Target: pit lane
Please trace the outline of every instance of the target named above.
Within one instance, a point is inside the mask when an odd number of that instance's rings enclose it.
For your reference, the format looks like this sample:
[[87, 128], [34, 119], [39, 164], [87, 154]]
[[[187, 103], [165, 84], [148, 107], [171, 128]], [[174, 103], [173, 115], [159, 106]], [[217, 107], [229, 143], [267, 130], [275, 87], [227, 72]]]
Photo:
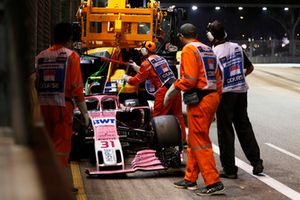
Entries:
[[[295, 197], [290, 197], [285, 195], [281, 188], [273, 187], [269, 184], [258, 179], [262, 177], [256, 177], [249, 174], [247, 170], [240, 168], [238, 173], [239, 179], [233, 180], [222, 179], [226, 188], [225, 195], [213, 197], [215, 199], [243, 199], [247, 200], [258, 199], [270, 199], [274, 200], [295, 199], [300, 199], [300, 171], [294, 169], [300, 169], [300, 161], [284, 153], [272, 148], [268, 144], [273, 144], [286, 150], [296, 155], [300, 155], [299, 145], [300, 129], [299, 119], [300, 113], [300, 86], [299, 82], [300, 72], [300, 68], [293, 68], [271, 67], [258, 66], [255, 70], [247, 79], [250, 86], [248, 94], [249, 114], [260, 148], [265, 168], [265, 174], [284, 186], [283, 191], [289, 189], [295, 192]], [[73, 165], [77, 168], [77, 177], [73, 175], [74, 180], [81, 180], [82, 185], [78, 184], [80, 190], [77, 195], [77, 199], [108, 199], [112, 200], [117, 199], [176, 199], [207, 199], [212, 197], [199, 197], [191, 191], [177, 189], [173, 187], [173, 183], [183, 177], [184, 166], [179, 170], [160, 171], [148, 172], [140, 172], [119, 176], [100, 176], [97, 178], [87, 178], [85, 174], [85, 168], [93, 167], [86, 161], [82, 161]], [[238, 141], [236, 141], [236, 157], [243, 162], [248, 163], [240, 148]], [[215, 123], [213, 123], [211, 129], [211, 137], [214, 144], [217, 144], [216, 131]], [[218, 169], [221, 170], [218, 155], [214, 154]], [[203, 186], [203, 182], [201, 177], [198, 178], [198, 186]]]

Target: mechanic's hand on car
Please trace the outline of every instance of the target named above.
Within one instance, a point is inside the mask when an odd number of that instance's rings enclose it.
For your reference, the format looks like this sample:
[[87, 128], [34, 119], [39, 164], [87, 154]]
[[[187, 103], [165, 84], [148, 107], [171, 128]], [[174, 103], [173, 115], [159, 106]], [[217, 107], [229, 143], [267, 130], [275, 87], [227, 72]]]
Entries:
[[179, 93], [180, 93], [180, 90], [176, 89], [173, 83], [171, 86], [167, 91], [164, 98], [164, 106], [166, 106], [170, 101], [173, 97], [174, 96]]
[[131, 76], [124, 74], [122, 77], [122, 79], [126, 81], [127, 83], [128, 81], [131, 77]]
[[135, 72], [139, 72], [140, 68], [141, 67], [137, 65], [134, 61], [130, 60], [129, 61], [130, 66], [134, 69]]

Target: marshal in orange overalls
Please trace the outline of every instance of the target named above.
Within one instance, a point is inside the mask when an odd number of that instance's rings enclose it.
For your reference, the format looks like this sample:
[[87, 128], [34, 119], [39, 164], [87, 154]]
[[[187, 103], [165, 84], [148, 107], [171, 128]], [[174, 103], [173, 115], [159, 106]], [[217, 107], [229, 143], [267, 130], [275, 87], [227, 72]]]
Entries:
[[[174, 83], [175, 88], [184, 92], [192, 89], [196, 89], [200, 91], [205, 90], [214, 91], [207, 95], [197, 104], [187, 105], [187, 112], [189, 132], [188, 135], [188, 147], [187, 151], [188, 155], [185, 175], [184, 179], [191, 182], [196, 182], [198, 178], [198, 174], [201, 172], [205, 185], [210, 185], [220, 181], [218, 172], [216, 168], [211, 141], [209, 137], [209, 129], [212, 122], [220, 100], [220, 74], [217, 67], [213, 73], [208, 73], [210, 66], [208, 61], [204, 63], [203, 60], [202, 55], [206, 55], [206, 51], [209, 47], [195, 40], [188, 44], [183, 48], [181, 56], [181, 67], [180, 65], [181, 78]], [[214, 76], [214, 83], [206, 77], [210, 76]], [[200, 54], [198, 49], [204, 49], [203, 54]]]
[[153, 111], [152, 116], [166, 115], [169, 114], [174, 115], [179, 121], [181, 127], [182, 135], [182, 140], [185, 141], [186, 137], [185, 124], [182, 112], [182, 102], [181, 95], [180, 93], [176, 95], [173, 99], [171, 99], [169, 104], [165, 106], [163, 104], [164, 98], [166, 93], [168, 89], [166, 86], [162, 87], [162, 84], [157, 74], [154, 69], [151, 65], [147, 58], [142, 63], [139, 72], [133, 77], [128, 80], [128, 83], [132, 85], [136, 85], [141, 83], [145, 81], [147, 79], [151, 81], [154, 86], [158, 89], [155, 94], [154, 110]]
[[[74, 104], [73, 106], [72, 98], [74, 98], [75, 102], [84, 102], [83, 85], [80, 64], [80, 58], [78, 54], [60, 45], [54, 45], [46, 50], [41, 52], [37, 57], [36, 64], [37, 78], [42, 75], [44, 80], [48, 81], [48, 83], [56, 83], [56, 72], [45, 69], [39, 72], [39, 68], [41, 68], [40, 60], [46, 60], [55, 59], [55, 55], [58, 57], [66, 58], [66, 71], [61, 83], [64, 83], [64, 90], [57, 99], [52, 97], [56, 95], [47, 94], [47, 90], [43, 89], [44, 95], [41, 99], [41, 93], [39, 93], [41, 108], [46, 128], [54, 145], [56, 153], [63, 167], [66, 167], [68, 163], [68, 159], [71, 148], [72, 125]], [[55, 68], [55, 62], [59, 62], [59, 58], [54, 61], [53, 60]], [[41, 86], [38, 86], [38, 91]], [[43, 83], [47, 85], [47, 82]], [[62, 103], [56, 103], [62, 101]], [[60, 98], [57, 102], [56, 100]], [[50, 65], [51, 61], [49, 61]]]

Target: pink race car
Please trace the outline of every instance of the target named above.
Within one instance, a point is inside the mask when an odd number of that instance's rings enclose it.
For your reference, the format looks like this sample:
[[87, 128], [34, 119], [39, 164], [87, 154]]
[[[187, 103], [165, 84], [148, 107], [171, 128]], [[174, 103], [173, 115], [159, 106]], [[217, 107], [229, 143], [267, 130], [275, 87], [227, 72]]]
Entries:
[[78, 111], [75, 112], [73, 142], [71, 155], [71, 159], [80, 159], [85, 157], [89, 157], [90, 161], [95, 164], [95, 168], [85, 170], [89, 176], [103, 174], [127, 173], [134, 172], [138, 170], [160, 170], [170, 168], [179, 168], [181, 164], [181, 155], [182, 149], [180, 125], [175, 117], [171, 115], [158, 116], [152, 118], [149, 106], [138, 106], [138, 100], [134, 99], [127, 99], [124, 104], [120, 104], [118, 95], [108, 95], [94, 95], [85, 97], [91, 121], [90, 127], [86, 128], [81, 125], [80, 116]]

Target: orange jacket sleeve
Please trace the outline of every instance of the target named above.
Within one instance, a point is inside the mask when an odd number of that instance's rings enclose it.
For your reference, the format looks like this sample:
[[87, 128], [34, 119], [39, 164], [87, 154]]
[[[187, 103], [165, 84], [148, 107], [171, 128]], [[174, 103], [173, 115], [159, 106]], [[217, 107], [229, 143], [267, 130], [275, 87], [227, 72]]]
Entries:
[[76, 102], [80, 102], [84, 101], [83, 86], [82, 75], [80, 65], [80, 59], [79, 55], [75, 52], [74, 52], [70, 55], [69, 60], [69, 64], [68, 69], [70, 70], [67, 74], [67, 81], [69, 81], [69, 84], [66, 84], [70, 86], [70, 97], [74, 97]]
[[133, 77], [128, 80], [128, 83], [131, 85], [137, 85], [143, 82], [148, 78], [150, 71], [151, 66], [149, 62], [148, 61], [144, 61], [141, 65], [139, 72]]
[[200, 69], [199, 62], [197, 62], [197, 58], [194, 53], [193, 49], [189, 46], [185, 46], [182, 51], [181, 58], [181, 63], [180, 68], [181, 78], [177, 80], [174, 84], [175, 88], [184, 91], [190, 90], [196, 86], [198, 80]]

